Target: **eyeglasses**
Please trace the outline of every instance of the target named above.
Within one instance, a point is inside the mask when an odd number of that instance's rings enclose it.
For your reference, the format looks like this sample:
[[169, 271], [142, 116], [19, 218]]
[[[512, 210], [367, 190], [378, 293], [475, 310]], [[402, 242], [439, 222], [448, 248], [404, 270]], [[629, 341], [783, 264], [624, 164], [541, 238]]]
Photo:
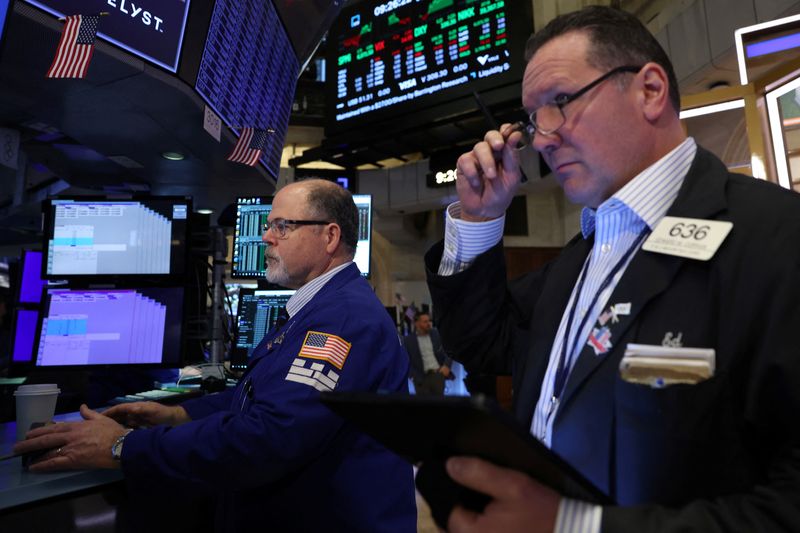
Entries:
[[264, 234], [271, 229], [276, 233], [278, 237], [282, 239], [286, 238], [287, 230], [287, 226], [292, 225], [298, 226], [307, 225], [323, 225], [331, 223], [327, 221], [303, 220], [293, 220], [277, 218], [263, 224], [262, 230]]
[[553, 133], [563, 126], [566, 120], [564, 109], [568, 104], [579, 98], [604, 81], [619, 73], [638, 73], [642, 67], [638, 66], [622, 66], [615, 68], [591, 82], [572, 94], [560, 94], [549, 103], [545, 104], [532, 112], [528, 116], [528, 121], [520, 121], [512, 125], [513, 130], [522, 132], [522, 138], [516, 146], [518, 150], [526, 147], [532, 144], [535, 133], [546, 135]]

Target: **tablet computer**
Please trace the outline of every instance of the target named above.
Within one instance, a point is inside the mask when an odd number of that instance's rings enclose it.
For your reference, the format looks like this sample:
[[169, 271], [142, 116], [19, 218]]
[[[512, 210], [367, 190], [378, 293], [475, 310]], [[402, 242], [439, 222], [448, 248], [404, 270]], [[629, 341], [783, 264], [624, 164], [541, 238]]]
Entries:
[[[402, 457], [417, 465], [433, 462], [442, 465], [448, 457], [462, 455], [479, 457], [501, 466], [524, 472], [567, 497], [599, 504], [613, 504], [613, 500], [570, 465], [536, 439], [508, 412], [499, 407], [494, 401], [482, 395], [467, 397], [443, 396], [415, 396], [404, 394], [388, 394], [357, 392], [322, 392], [322, 400], [329, 408]], [[428, 499], [421, 487], [420, 492]]]

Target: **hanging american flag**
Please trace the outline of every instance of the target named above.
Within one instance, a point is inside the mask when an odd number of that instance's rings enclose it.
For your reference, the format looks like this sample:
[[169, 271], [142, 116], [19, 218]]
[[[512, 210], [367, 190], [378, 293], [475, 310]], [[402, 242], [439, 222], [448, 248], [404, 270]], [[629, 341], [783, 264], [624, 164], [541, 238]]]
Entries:
[[244, 127], [235, 147], [227, 159], [231, 161], [245, 164], [254, 167], [260, 158], [265, 147], [268, 135], [275, 131], [271, 129], [261, 129]]
[[85, 78], [89, 63], [93, 54], [95, 41], [100, 15], [73, 15], [67, 17], [53, 62], [46, 75], [49, 78]]
[[325, 333], [313, 331], [308, 331], [298, 356], [301, 357], [324, 360], [332, 364], [341, 370], [352, 345], [337, 336]]

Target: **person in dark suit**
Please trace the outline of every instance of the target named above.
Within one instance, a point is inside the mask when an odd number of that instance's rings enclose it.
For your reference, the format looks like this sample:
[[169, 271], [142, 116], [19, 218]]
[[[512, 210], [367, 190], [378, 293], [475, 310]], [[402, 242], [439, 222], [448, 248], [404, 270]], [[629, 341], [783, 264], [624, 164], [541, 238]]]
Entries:
[[[800, 318], [800, 196], [763, 181], [728, 172], [722, 161], [686, 137], [678, 116], [679, 96], [672, 66], [656, 40], [635, 17], [611, 8], [595, 6], [557, 17], [529, 40], [521, 96], [530, 121], [498, 128], [458, 159], [458, 202], [448, 208], [446, 239], [426, 254], [429, 284], [443, 339], [454, 358], [470, 369], [513, 374], [515, 415], [532, 433], [618, 503], [602, 506], [567, 498], [523, 474], [474, 458], [450, 458], [446, 469], [454, 481], [489, 495], [492, 500], [480, 514], [457, 506], [449, 517], [449, 531], [653, 532], [658, 531], [800, 531], [800, 362], [797, 345]], [[518, 147], [530, 145], [542, 155], [569, 200], [583, 205], [581, 230], [552, 264], [507, 283], [501, 243], [503, 216], [520, 182]], [[636, 344], [671, 357], [643, 362], [632, 355]], [[705, 363], [691, 357], [705, 353]]]
[[429, 394], [440, 395], [444, 394], [445, 380], [451, 378], [451, 360], [444, 350], [438, 331], [434, 328], [429, 313], [421, 312], [415, 316], [415, 331], [403, 338], [403, 344], [409, 356], [410, 362], [410, 372], [417, 394]]

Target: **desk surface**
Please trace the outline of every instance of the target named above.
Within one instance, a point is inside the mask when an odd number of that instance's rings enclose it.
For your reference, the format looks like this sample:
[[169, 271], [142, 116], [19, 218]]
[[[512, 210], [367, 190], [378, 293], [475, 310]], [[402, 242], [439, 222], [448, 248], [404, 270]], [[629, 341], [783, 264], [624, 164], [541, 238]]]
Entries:
[[[33, 473], [23, 470], [20, 456], [0, 462], [0, 510], [6, 509], [41, 500], [112, 483], [123, 479], [122, 470], [87, 470], [50, 473]], [[0, 425], [0, 455], [10, 454], [16, 439], [16, 422], [11, 422]], [[54, 420], [61, 422], [81, 419], [80, 414], [76, 412], [54, 416]]]

